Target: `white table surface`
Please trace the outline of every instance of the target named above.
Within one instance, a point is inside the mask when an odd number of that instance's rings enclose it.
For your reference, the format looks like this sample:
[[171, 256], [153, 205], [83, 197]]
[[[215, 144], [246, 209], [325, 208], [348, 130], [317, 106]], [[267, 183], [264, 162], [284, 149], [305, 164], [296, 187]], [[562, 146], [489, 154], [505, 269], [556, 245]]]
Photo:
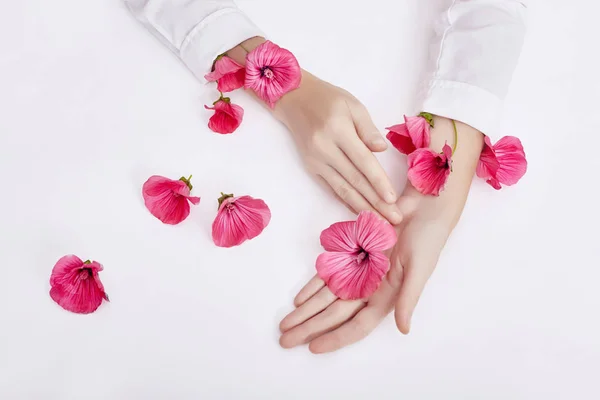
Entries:
[[[462, 220], [452, 236], [416, 310], [411, 335], [400, 336], [390, 316], [365, 341], [333, 354], [315, 357], [304, 347], [285, 351], [278, 346], [277, 322], [291, 309], [291, 299], [313, 273], [320, 230], [351, 215], [306, 175], [288, 132], [244, 93], [232, 94], [246, 110], [243, 125], [231, 136], [220, 136], [209, 131], [203, 105], [214, 99], [214, 87], [203, 87], [170, 52], [133, 20], [119, 0], [23, 0], [2, 2], [0, 17], [0, 203], [2, 240], [0, 250], [0, 398], [10, 400], [175, 399], [599, 399], [597, 380], [600, 367], [600, 262], [598, 192], [600, 161], [598, 23], [593, 1], [546, 1], [533, 11], [530, 30], [506, 105], [501, 133], [521, 137], [529, 159], [529, 171], [517, 186], [497, 192], [480, 181], [475, 182]], [[247, 1], [238, 3], [278, 43], [293, 50], [306, 69], [351, 91], [367, 106], [382, 130], [414, 110], [413, 96], [425, 56], [431, 18], [444, 8], [443, 1]], [[71, 253], [100, 261], [106, 267], [101, 276], [111, 300], [89, 316], [70, 314], [59, 307], [48, 297], [50, 270], [60, 256]], [[220, 190], [264, 198], [272, 209], [272, 223], [259, 238], [232, 250], [214, 247], [209, 232]], [[193, 173], [194, 192], [203, 200], [178, 227], [164, 226], [144, 209], [140, 187], [151, 173], [175, 177]], [[405, 181], [405, 160], [392, 148], [379, 157], [400, 191]]]

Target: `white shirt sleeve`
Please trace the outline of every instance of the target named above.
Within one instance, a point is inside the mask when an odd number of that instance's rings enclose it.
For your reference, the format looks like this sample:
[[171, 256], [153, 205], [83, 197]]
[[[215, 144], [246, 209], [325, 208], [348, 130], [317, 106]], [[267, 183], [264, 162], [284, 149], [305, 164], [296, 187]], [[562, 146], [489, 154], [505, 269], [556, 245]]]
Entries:
[[461, 121], [488, 135], [493, 135], [497, 125], [503, 102], [519, 57], [525, 33], [525, 16], [526, 6], [524, 1], [508, 0], [455, 0], [435, 27], [435, 33], [431, 48], [431, 54], [419, 101], [419, 110]]
[[177, 55], [200, 81], [205, 82], [204, 75], [210, 72], [213, 62], [219, 54], [223, 53], [249, 38], [264, 35], [235, 4], [233, 0], [124, 0], [126, 4], [133, 14], [140, 22]]
[[[493, 135], [509, 84], [521, 50], [525, 32], [525, 1], [509, 0], [454, 0], [435, 27], [435, 33], [431, 48], [432, 52], [420, 97], [419, 110], [462, 121], [489, 135]], [[264, 35], [239, 9], [232, 0], [124, 0], [131, 11], [149, 30], [178, 55], [199, 80], [204, 82], [204, 75], [209, 72], [216, 57], [247, 39]]]

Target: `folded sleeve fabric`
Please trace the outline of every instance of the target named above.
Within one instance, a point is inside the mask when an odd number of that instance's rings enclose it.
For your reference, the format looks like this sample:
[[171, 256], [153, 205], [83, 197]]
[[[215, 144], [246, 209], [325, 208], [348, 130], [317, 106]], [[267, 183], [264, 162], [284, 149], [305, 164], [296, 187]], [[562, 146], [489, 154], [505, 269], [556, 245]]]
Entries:
[[210, 72], [213, 62], [218, 55], [223, 53], [249, 38], [264, 35], [235, 4], [233, 0], [124, 0], [129, 9], [140, 22], [177, 55], [200, 81], [204, 82], [204, 75]]
[[[489, 135], [493, 135], [501, 112], [501, 107], [519, 57], [525, 33], [525, 12], [527, 7], [524, 1], [508, 0], [454, 0], [440, 20], [435, 24], [430, 57], [422, 87], [419, 103], [419, 110], [462, 121]], [[264, 35], [235, 4], [233, 0], [124, 0], [132, 12], [149, 30], [178, 55], [199, 80], [204, 82], [204, 75], [209, 72], [216, 57], [247, 39]]]
[[525, 34], [527, 5], [523, 1], [505, 0], [455, 0], [434, 27], [435, 32], [431, 47], [430, 59], [420, 94], [419, 109], [428, 112], [461, 121], [492, 137], [495, 133], [503, 102], [519, 57]]

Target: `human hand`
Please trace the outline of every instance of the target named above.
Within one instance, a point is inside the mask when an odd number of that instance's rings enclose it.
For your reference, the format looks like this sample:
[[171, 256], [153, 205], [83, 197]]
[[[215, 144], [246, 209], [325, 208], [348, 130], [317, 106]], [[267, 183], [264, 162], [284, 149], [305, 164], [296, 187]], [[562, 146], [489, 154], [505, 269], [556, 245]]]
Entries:
[[[395, 319], [399, 330], [405, 334], [409, 333], [412, 314], [425, 285], [436, 265], [440, 254], [463, 209], [484, 137], [473, 128], [457, 123], [462, 138], [455, 154], [453, 168], [446, 188], [439, 197], [425, 196], [408, 184], [397, 204], [404, 216], [402, 223], [397, 227], [398, 240], [391, 253], [390, 260], [391, 266], [377, 291], [368, 299], [347, 301], [339, 299], [328, 289], [320, 278], [315, 277], [299, 292], [294, 301], [296, 309], [282, 320], [280, 326], [282, 333], [280, 343], [285, 349], [309, 342], [310, 352], [319, 353], [334, 351], [364, 338], [395, 308]], [[449, 121], [436, 117], [436, 132], [432, 131], [432, 148], [440, 148], [450, 132]]]
[[[372, 121], [365, 107], [347, 91], [321, 80], [306, 71], [302, 71], [302, 82], [300, 87], [284, 95], [275, 105], [273, 113], [292, 133], [308, 170], [333, 191], [335, 195], [355, 213], [366, 210], [374, 211], [395, 225], [402, 220], [395, 204], [397, 197], [389, 179], [373, 153], [383, 151], [387, 148], [387, 143]], [[245, 55], [265, 40], [261, 38], [252, 38], [227, 53], [240, 64], [244, 61]]]

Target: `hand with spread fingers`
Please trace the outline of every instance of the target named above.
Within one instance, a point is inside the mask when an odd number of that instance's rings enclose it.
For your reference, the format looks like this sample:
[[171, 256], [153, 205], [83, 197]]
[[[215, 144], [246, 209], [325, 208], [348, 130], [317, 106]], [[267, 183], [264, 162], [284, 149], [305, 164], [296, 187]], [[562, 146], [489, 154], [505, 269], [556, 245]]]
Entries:
[[[394, 309], [397, 327], [404, 335], [409, 332], [413, 312], [428, 280], [436, 266], [439, 257], [448, 238], [461, 215], [483, 143], [483, 134], [468, 126], [458, 123], [461, 140], [454, 157], [453, 171], [444, 190], [438, 197], [423, 195], [409, 183], [396, 204], [404, 217], [401, 223], [395, 226], [398, 238], [390, 254], [390, 268], [376, 292], [367, 299], [353, 300], [343, 300], [336, 297], [319, 277], [315, 276], [298, 294], [294, 301], [295, 309], [280, 322], [281, 335], [280, 342], [282, 347], [288, 348], [308, 343], [311, 353], [322, 353], [334, 351], [363, 339]], [[436, 127], [432, 132], [432, 148], [441, 149], [444, 143], [452, 141], [452, 127], [449, 120], [436, 117]]]

